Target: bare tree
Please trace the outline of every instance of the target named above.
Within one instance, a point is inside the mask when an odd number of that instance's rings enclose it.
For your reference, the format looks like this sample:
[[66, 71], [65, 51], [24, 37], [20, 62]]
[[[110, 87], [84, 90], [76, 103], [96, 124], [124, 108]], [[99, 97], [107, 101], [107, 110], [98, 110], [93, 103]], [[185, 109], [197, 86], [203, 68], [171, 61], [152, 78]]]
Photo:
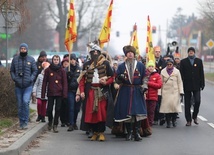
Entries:
[[[214, 30], [213, 32], [214, 26], [214, 0], [207, 0], [200, 3], [199, 2], [200, 7], [199, 12], [200, 10], [200, 13], [203, 18], [203, 23], [202, 23], [204, 28], [204, 32], [205, 36], [203, 37], [208, 38], [214, 38]], [[205, 23], [207, 24], [204, 24]]]
[[[108, 4], [108, 0], [97, 1], [91, 0], [79, 0], [74, 2], [75, 4], [75, 8], [77, 27], [77, 31], [78, 35], [77, 40], [74, 44], [73, 50], [77, 50], [80, 49], [81, 45], [78, 45], [82, 42], [80, 41], [87, 42], [87, 41], [90, 34], [92, 40], [97, 39], [99, 31], [102, 27], [102, 24], [104, 20], [105, 15], [107, 11]], [[53, 10], [55, 9], [55, 7], [50, 5], [54, 3], [52, 3], [52, 0], [49, 0], [48, 7], [49, 5], [49, 11], [53, 19], [57, 24], [56, 29], [59, 33], [59, 39], [60, 51], [64, 51], [65, 49], [64, 44], [65, 28], [65, 24], [66, 24], [69, 2], [71, 1], [67, 0], [56, 0], [56, 3], [57, 11]]]
[[[4, 14], [5, 11], [14, 10], [12, 11], [19, 12], [21, 16], [22, 21], [21, 19], [21, 21], [19, 25], [19, 30], [21, 31], [25, 28], [27, 23], [29, 20], [29, 14], [28, 10], [26, 6], [27, 0], [0, 0], [0, 14]], [[7, 21], [10, 22], [12, 21]]]
[[28, 8], [28, 13], [30, 17], [30, 18], [26, 24], [24, 31], [24, 33], [20, 33], [18, 32], [14, 34], [10, 41], [10, 45], [15, 47], [16, 46], [20, 44], [20, 42], [27, 42], [31, 50], [42, 49], [44, 50], [53, 49], [54, 39], [54, 23], [50, 18], [49, 14], [47, 14], [47, 6], [45, 1], [40, 1], [38, 4], [38, 0], [31, 0], [26, 2], [26, 8]]

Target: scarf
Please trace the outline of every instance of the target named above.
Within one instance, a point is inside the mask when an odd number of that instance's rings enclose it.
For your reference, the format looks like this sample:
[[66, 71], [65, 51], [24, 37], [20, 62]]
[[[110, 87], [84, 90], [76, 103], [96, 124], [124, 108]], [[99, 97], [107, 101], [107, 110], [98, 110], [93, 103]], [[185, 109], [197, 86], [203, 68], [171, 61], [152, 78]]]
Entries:
[[194, 63], [195, 55], [193, 56], [188, 56], [188, 58], [190, 61], [191, 65], [195, 64]]
[[167, 73], [170, 75], [171, 75], [174, 69], [174, 67], [170, 68], [166, 68]]
[[61, 67], [61, 65], [60, 64], [56, 65], [52, 64], [51, 63], [50, 68], [55, 71], [60, 69]]

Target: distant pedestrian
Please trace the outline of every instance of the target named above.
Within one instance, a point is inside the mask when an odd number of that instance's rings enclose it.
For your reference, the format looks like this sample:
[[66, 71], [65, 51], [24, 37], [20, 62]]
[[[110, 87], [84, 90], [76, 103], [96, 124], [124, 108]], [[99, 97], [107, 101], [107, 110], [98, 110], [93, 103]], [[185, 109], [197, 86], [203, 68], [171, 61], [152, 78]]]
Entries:
[[[43, 70], [42, 63], [44, 62], [48, 62], [47, 57], [47, 55], [45, 51], [41, 51], [36, 63], [37, 67], [37, 71], [38, 69], [36, 77], [34, 82], [35, 82], [38, 76], [41, 72]], [[31, 98], [32, 96], [32, 103], [35, 104], [36, 104], [36, 97], [32, 94]]]
[[[155, 68], [160, 75], [162, 69], [165, 68], [166, 65], [164, 57], [162, 57], [161, 52], [162, 54], [161, 47], [159, 46], [155, 46], [154, 49], [155, 60], [155, 64], [156, 68]], [[159, 125], [163, 125], [165, 122], [164, 114], [159, 113], [160, 106], [161, 102], [161, 98], [160, 89], [158, 92], [158, 100], [156, 106], [154, 119], [154, 123], [152, 124], [157, 125], [158, 125], [158, 121], [159, 121]]]
[[35, 59], [32, 57], [28, 55], [28, 45], [25, 43], [21, 43], [19, 49], [20, 53], [19, 55], [14, 57], [12, 61], [11, 67], [10, 69], [11, 77], [15, 83], [15, 92], [18, 104], [18, 112], [20, 127], [20, 129], [26, 129], [28, 128], [29, 114], [29, 104], [35, 78], [37, 73], [37, 69]]
[[[61, 106], [60, 115], [61, 127], [69, 126], [69, 109], [68, 100], [67, 98], [63, 98]], [[69, 65], [69, 54], [65, 54], [63, 57], [63, 59], [61, 63], [63, 69], [66, 71], [66, 69]]]
[[3, 67], [4, 67], [0, 59], [0, 68]]
[[37, 98], [37, 110], [38, 116], [36, 120], [38, 122], [40, 121], [45, 122], [46, 109], [47, 99], [47, 95], [46, 93], [45, 98], [41, 98], [42, 85], [44, 76], [45, 69], [49, 67], [50, 63], [48, 62], [43, 62], [42, 65], [43, 70], [42, 71], [38, 76], [35, 83], [34, 82], [33, 92], [32, 92], [34, 97]]
[[[184, 96], [185, 110], [185, 114], [186, 122], [187, 120], [186, 126], [191, 126], [192, 119], [197, 126], [199, 124], [197, 118], [201, 101], [201, 90], [203, 90], [205, 86], [204, 74], [203, 63], [201, 59], [196, 57], [195, 54], [195, 48], [191, 47], [189, 47], [187, 53], [188, 51], [188, 57], [182, 60], [181, 61], [180, 66], [180, 70], [183, 82], [184, 90]], [[190, 110], [191, 108], [191, 99], [192, 95], [194, 99], [194, 109], [192, 115]]]

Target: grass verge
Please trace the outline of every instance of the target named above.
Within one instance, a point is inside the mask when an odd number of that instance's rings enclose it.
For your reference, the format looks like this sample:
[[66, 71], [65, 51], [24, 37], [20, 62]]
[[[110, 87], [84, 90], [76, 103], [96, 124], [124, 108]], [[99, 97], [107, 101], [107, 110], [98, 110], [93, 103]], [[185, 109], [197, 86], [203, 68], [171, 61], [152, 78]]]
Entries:
[[205, 73], [205, 77], [206, 79], [214, 82], [214, 73]]
[[[0, 134], [1, 136], [4, 132], [4, 128], [5, 129], [12, 127], [16, 122], [17, 124], [18, 118], [19, 117], [13, 117], [9, 118], [0, 118]], [[32, 109], [30, 109], [30, 114], [32, 114], [37, 110]]]

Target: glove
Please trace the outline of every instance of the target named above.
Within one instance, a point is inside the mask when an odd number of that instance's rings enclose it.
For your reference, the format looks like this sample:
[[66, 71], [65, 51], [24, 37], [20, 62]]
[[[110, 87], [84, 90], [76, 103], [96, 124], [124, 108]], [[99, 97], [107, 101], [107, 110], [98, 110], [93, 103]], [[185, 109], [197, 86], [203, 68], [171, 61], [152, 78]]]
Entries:
[[180, 94], [180, 102], [183, 102], [184, 94]]
[[125, 81], [125, 75], [123, 74], [121, 74], [117, 76], [117, 79], [120, 81]]
[[201, 90], [203, 90], [205, 86], [201, 86]]
[[145, 88], [142, 88], [141, 91], [142, 95], [143, 94], [149, 89]]

